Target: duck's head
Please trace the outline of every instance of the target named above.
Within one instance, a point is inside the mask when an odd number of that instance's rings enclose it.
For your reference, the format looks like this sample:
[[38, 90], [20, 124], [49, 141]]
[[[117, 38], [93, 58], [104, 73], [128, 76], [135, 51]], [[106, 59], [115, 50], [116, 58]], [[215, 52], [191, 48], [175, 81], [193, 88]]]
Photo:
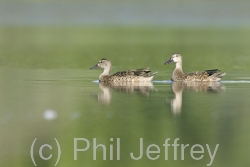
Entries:
[[169, 63], [173, 62], [177, 63], [182, 62], [182, 56], [181, 55], [177, 53], [178, 54], [173, 54], [170, 59], [166, 62], [165, 61], [165, 65], [167, 64], [171, 64]]
[[104, 58], [102, 59], [94, 66], [89, 69], [93, 69], [100, 68], [106, 69], [110, 69], [111, 67], [111, 61], [107, 60], [109, 59]]

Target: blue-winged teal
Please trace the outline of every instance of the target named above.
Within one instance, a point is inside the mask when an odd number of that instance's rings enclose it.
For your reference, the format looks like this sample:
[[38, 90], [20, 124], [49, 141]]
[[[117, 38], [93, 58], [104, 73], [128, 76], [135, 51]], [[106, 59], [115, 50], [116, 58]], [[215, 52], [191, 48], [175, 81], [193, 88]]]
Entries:
[[182, 66], [182, 56], [179, 54], [173, 54], [171, 57], [165, 64], [168, 64], [172, 62], [175, 62], [176, 64], [175, 70], [173, 72], [171, 79], [173, 81], [191, 81], [208, 82], [213, 82], [220, 81], [223, 76], [227, 74], [224, 72], [220, 72], [220, 70], [216, 69], [201, 71], [185, 74], [183, 73]]
[[108, 59], [103, 58], [94, 66], [89, 69], [102, 68], [104, 69], [103, 73], [99, 76], [99, 81], [102, 82], [118, 82], [127, 81], [136, 82], [147, 81], [151, 81], [157, 72], [151, 73], [150, 72], [149, 68], [146, 68], [134, 70], [130, 70], [117, 72], [114, 74], [110, 75], [110, 71], [112, 67], [111, 61], [107, 60]]

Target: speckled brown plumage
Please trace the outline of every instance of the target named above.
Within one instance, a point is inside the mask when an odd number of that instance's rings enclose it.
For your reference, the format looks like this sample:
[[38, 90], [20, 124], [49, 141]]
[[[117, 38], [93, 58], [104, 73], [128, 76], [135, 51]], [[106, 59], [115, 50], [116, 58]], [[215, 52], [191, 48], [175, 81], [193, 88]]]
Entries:
[[171, 57], [165, 64], [170, 64], [168, 63], [174, 62], [176, 63], [176, 67], [174, 71], [173, 72], [171, 79], [173, 81], [186, 81], [203, 82], [213, 82], [220, 81], [222, 77], [226, 75], [226, 73], [224, 72], [220, 72], [220, 70], [216, 69], [201, 71], [199, 71], [191, 73], [184, 74], [182, 68], [182, 56], [179, 54], [173, 54]]
[[117, 72], [111, 75], [109, 74], [111, 70], [112, 66], [111, 61], [107, 60], [108, 59], [103, 58], [94, 66], [89, 69], [99, 68], [103, 68], [104, 69], [103, 73], [99, 76], [99, 81], [102, 82], [122, 82], [127, 81], [136, 82], [151, 81], [157, 72], [151, 73], [150, 72], [149, 68], [145, 68], [134, 70], [130, 70]]

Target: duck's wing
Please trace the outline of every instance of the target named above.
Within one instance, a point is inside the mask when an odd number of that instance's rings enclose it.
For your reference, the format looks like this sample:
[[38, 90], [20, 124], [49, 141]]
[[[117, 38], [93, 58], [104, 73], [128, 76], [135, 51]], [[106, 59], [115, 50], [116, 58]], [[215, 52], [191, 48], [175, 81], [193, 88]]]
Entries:
[[207, 76], [208, 77], [213, 75], [214, 76], [220, 74], [225, 74], [223, 76], [226, 74], [222, 72], [221, 73], [219, 69], [213, 69], [209, 70], [201, 71], [192, 72], [185, 75], [191, 76], [195, 75], [196, 76]]
[[143, 68], [134, 70], [120, 71], [113, 74], [111, 75], [114, 76], [124, 77], [129, 76], [141, 76], [148, 77], [153, 76], [158, 72], [150, 73], [151, 72], [147, 66], [147, 68]]
[[205, 70], [204, 73], [205, 71], [208, 75], [209, 76], [210, 76], [216, 73], [217, 73], [221, 71], [218, 69], [213, 69], [211, 70]]
[[213, 76], [219, 78], [220, 78], [226, 75], [226, 73], [224, 72], [220, 72], [220, 70], [218, 69], [214, 69], [212, 70], [205, 70], [204, 73], [205, 71], [208, 75], [209, 76]]
[[153, 76], [158, 72], [150, 73], [151, 71], [150, 72], [149, 67], [145, 67], [147, 68], [136, 69], [138, 70], [133, 70], [135, 76], [140, 76], [149, 77]]
[[186, 74], [185, 75], [185, 80], [196, 81], [218, 81], [218, 78], [221, 78], [227, 74], [224, 72], [220, 72], [220, 70], [218, 69], [213, 69], [211, 70], [199, 71]]

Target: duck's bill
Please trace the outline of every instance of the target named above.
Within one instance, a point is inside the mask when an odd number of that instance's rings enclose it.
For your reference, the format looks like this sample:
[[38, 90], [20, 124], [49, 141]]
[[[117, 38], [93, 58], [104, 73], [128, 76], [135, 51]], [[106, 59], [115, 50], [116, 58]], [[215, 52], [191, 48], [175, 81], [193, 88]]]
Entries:
[[165, 65], [168, 64], [169, 64], [174, 61], [173, 60], [171, 57], [166, 63], [165, 61]]
[[96, 65], [90, 68], [90, 69], [94, 69], [99, 68], [99, 67], [97, 63]]

